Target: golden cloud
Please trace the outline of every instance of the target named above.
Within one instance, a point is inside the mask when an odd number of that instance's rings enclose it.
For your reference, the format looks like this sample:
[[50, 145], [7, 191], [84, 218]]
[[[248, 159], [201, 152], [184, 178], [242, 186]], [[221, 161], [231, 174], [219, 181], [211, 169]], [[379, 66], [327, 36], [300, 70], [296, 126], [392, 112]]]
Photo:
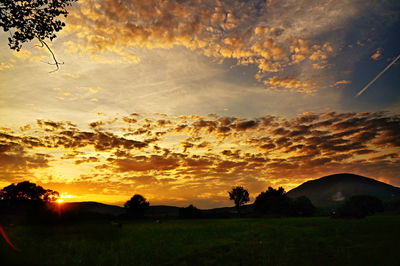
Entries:
[[25, 180], [27, 176], [42, 182], [59, 181], [64, 177], [65, 182], [91, 182], [94, 187], [104, 187], [110, 180], [118, 185], [116, 189], [126, 193], [125, 184], [151, 195], [159, 193], [165, 196], [179, 195], [187, 199], [191, 197], [186, 191], [202, 191], [209, 194], [218, 193], [236, 184], [244, 184], [252, 188], [252, 193], [264, 190], [267, 185], [280, 185], [289, 188], [308, 179], [339, 171], [353, 172], [377, 178], [383, 178], [396, 183], [400, 156], [399, 127], [400, 117], [387, 113], [330, 113], [305, 113], [290, 119], [281, 117], [269, 116], [247, 119], [237, 117], [201, 116], [190, 116], [180, 117], [157, 114], [153, 115], [135, 115], [134, 121], [132, 117], [118, 117], [97, 121], [89, 126], [93, 130], [82, 130], [73, 123], [66, 121], [38, 120], [36, 124], [26, 125], [15, 130], [1, 130], [0, 135], [0, 180], [11, 181]]
[[68, 41], [64, 43], [68, 52], [73, 53], [90, 54], [94, 60], [107, 63], [116, 58], [98, 54], [101, 52], [118, 54], [122, 61], [137, 63], [140, 59], [135, 55], [126, 51], [127, 47], [168, 48], [178, 45], [197, 51], [209, 57], [222, 59], [229, 58], [235, 59], [238, 65], [256, 64], [260, 73], [266, 73], [282, 71], [286, 67], [308, 62], [313, 64], [315, 69], [326, 69], [328, 59], [334, 52], [333, 45], [329, 42], [319, 42], [299, 38], [300, 34], [296, 33], [292, 28], [283, 28], [268, 24], [268, 13], [273, 12], [278, 12], [276, 5], [262, 3], [254, 0], [244, 2], [236, 0], [227, 2], [212, 0], [203, 1], [191, 0], [187, 1], [161, 0], [142, 1], [138, 0], [121, 1], [113, 0], [81, 0], [79, 6], [71, 11], [66, 28], [63, 34], [77, 36], [76, 42]]
[[377, 60], [381, 59], [382, 55], [383, 49], [379, 48], [370, 56], [371, 59], [376, 61]]
[[305, 93], [310, 94], [315, 92], [317, 87], [314, 83], [305, 81], [301, 81], [296, 78], [292, 77], [286, 77], [280, 78], [279, 76], [275, 76], [263, 81], [265, 85], [267, 85], [268, 90], [269, 89], [283, 89], [301, 93]]
[[0, 71], [13, 68], [13, 65], [9, 63], [0, 62]]

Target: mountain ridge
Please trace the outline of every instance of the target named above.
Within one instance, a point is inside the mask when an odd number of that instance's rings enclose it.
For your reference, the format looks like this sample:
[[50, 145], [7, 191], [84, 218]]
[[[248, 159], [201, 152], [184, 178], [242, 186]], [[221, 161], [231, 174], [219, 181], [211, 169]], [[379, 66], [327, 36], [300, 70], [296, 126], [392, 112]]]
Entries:
[[302, 196], [305, 196], [309, 198], [316, 207], [325, 207], [339, 205], [351, 196], [360, 195], [370, 195], [379, 198], [383, 201], [388, 201], [395, 200], [400, 198], [400, 188], [388, 184], [369, 177], [348, 173], [340, 173], [326, 176], [305, 182], [297, 187], [287, 192], [287, 196], [294, 198]]

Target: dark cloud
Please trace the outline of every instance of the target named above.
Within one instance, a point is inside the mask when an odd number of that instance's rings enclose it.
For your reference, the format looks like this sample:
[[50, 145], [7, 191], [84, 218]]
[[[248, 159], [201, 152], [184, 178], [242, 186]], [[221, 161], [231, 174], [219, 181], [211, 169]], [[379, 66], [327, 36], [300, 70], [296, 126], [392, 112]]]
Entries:
[[99, 158], [91, 156], [89, 157], [80, 159], [75, 161], [75, 164], [90, 163], [95, 163], [100, 161]]
[[234, 126], [235, 129], [240, 130], [245, 130], [257, 127], [257, 125], [260, 123], [257, 121], [253, 120], [250, 120], [246, 121], [240, 122], [235, 125]]
[[157, 170], [155, 171], [171, 170], [177, 168], [179, 165], [179, 159], [171, 157], [166, 158], [161, 156], [154, 155], [149, 157], [141, 156], [137, 156], [130, 159], [117, 159], [109, 160], [117, 167], [117, 171], [125, 172], [130, 171], [148, 171]]
[[[66, 121], [57, 122], [48, 120], [37, 120], [37, 125], [41, 128], [46, 130], [47, 131], [63, 130], [67, 129], [76, 128], [76, 125], [70, 122]], [[25, 130], [29, 129], [29, 127], [27, 128], [25, 128]]]

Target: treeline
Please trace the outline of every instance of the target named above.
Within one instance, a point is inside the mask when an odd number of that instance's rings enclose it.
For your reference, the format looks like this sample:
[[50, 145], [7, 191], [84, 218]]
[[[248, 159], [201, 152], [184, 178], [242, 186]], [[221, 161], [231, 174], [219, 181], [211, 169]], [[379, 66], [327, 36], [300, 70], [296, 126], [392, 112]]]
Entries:
[[[243, 217], [307, 217], [326, 214], [314, 206], [310, 200], [304, 196], [296, 198], [290, 198], [282, 187], [275, 189], [270, 187], [265, 191], [256, 196], [253, 204], [247, 204], [250, 200], [250, 195], [247, 189], [241, 186], [237, 186], [232, 188], [228, 193], [229, 199], [233, 201], [236, 209], [228, 208], [223, 208], [211, 210], [201, 210], [192, 204], [183, 208], [179, 208], [176, 215], [181, 218], [185, 219]], [[18, 216], [23, 217], [31, 221], [72, 221], [76, 220], [106, 218], [113, 219], [116, 215], [85, 212], [70, 211], [66, 212], [60, 212], [60, 205], [53, 203], [59, 198], [59, 193], [42, 187], [27, 181], [16, 184], [12, 184], [0, 190], [0, 216], [5, 217], [10, 216]], [[350, 198], [340, 206], [334, 210], [329, 214], [336, 218], [360, 218], [387, 210], [399, 213], [400, 207], [400, 202], [392, 202], [385, 206], [380, 199], [372, 196], [364, 195], [359, 195]], [[118, 215], [120, 219], [135, 219], [149, 217], [148, 211], [151, 204], [141, 195], [135, 193], [124, 205], [125, 213]], [[158, 216], [157, 213], [152, 213], [153, 218]]]
[[236, 210], [234, 214], [228, 209], [217, 211], [201, 211], [192, 204], [185, 208], [180, 208], [179, 215], [182, 218], [192, 218], [235, 217], [239, 216], [244, 217], [300, 217], [313, 216], [317, 213], [317, 209], [306, 196], [293, 199], [287, 196], [285, 191], [281, 186], [277, 189], [270, 187], [264, 192], [261, 192], [256, 198], [253, 204], [249, 205], [244, 205], [250, 201], [250, 195], [247, 189], [242, 186], [232, 187], [232, 190], [228, 192], [229, 198], [234, 202]]

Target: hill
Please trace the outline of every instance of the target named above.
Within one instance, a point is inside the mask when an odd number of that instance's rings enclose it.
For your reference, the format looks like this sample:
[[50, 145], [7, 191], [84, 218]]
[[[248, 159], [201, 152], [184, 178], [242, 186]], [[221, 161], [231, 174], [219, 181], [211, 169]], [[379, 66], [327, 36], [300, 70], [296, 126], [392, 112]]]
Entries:
[[[106, 215], [118, 216], [124, 214], [125, 212], [124, 208], [119, 206], [111, 205], [95, 202], [71, 202], [62, 204], [62, 208], [63, 212], [85, 213], [88, 214], [88, 213]], [[179, 207], [173, 206], [154, 205], [156, 206], [150, 206], [146, 213], [147, 215], [154, 216], [178, 216]]]
[[400, 199], [400, 188], [366, 177], [358, 175], [346, 173], [341, 173], [323, 177], [312, 181], [308, 181], [297, 187], [291, 190], [287, 194], [288, 196], [294, 198], [302, 196], [308, 197], [314, 205], [321, 208], [337, 206], [350, 197], [356, 195], [369, 195], [377, 197], [384, 201], [390, 201]]
[[96, 202], [71, 202], [69, 203], [64, 203], [62, 204], [62, 208], [64, 212], [85, 213], [93, 213], [105, 215], [110, 215], [117, 216], [122, 214], [125, 212], [123, 208], [118, 206], [110, 205], [105, 204]]
[[[87, 214], [119, 216], [125, 213], [124, 207], [122, 207], [95, 202], [73, 202], [69, 203], [65, 203], [60, 206], [64, 213]], [[159, 205], [150, 206], [146, 212], [146, 216], [151, 217], [177, 217], [179, 214], [179, 207], [173, 206]], [[218, 215], [234, 213], [237, 211], [234, 207], [223, 207], [220, 208], [201, 210], [205, 215]], [[246, 205], [241, 208], [241, 213], [249, 213], [252, 209], [252, 205]]]

